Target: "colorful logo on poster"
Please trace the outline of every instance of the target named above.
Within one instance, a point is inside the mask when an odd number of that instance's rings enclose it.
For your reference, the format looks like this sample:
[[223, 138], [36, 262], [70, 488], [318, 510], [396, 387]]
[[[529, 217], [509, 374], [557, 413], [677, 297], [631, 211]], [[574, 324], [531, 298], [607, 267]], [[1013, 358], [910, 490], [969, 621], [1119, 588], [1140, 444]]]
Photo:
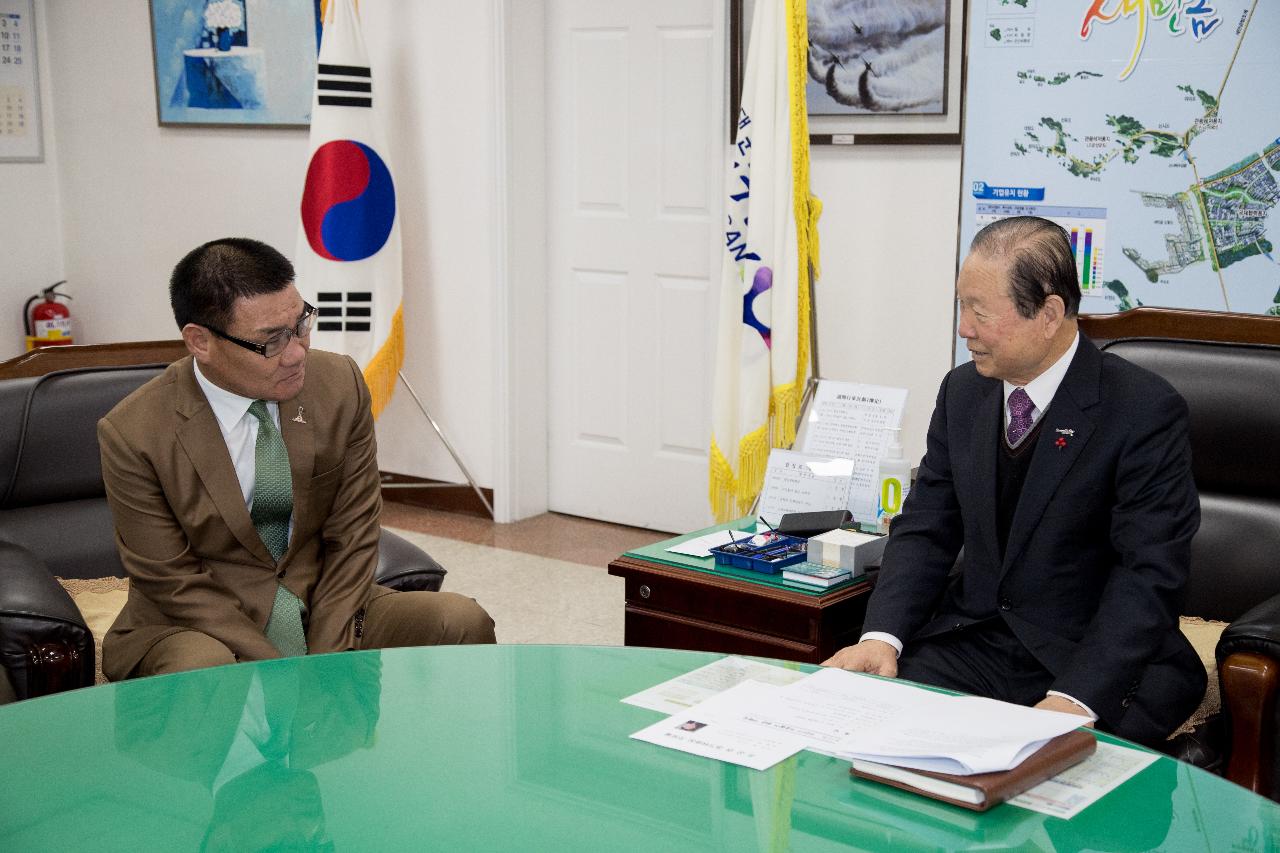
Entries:
[[365, 144], [349, 140], [333, 140], [319, 147], [313, 155], [308, 167], [301, 207], [301, 215], [304, 232], [312, 249], [320, 256], [335, 261], [359, 261], [376, 254], [389, 237], [395, 218], [395, 190], [389, 169], [376, 152]]
[[1105, 25], [1124, 18], [1135, 18], [1137, 28], [1134, 49], [1128, 64], [1119, 76], [1118, 80], [1125, 80], [1136, 67], [1145, 44], [1149, 23], [1167, 19], [1169, 32], [1174, 36], [1180, 36], [1189, 30], [1196, 42], [1206, 38], [1221, 24], [1222, 18], [1207, 0], [1091, 0], [1081, 25], [1080, 39], [1088, 39], [1095, 21]]

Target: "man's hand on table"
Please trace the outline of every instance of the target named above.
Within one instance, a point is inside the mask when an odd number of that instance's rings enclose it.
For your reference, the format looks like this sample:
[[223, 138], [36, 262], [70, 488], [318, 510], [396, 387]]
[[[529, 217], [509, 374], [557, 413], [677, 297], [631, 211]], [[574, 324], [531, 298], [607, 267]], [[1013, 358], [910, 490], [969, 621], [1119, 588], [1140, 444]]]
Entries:
[[830, 658], [822, 663], [823, 666], [835, 667], [851, 671], [867, 673], [889, 677], [896, 677], [898, 672], [897, 651], [891, 644], [878, 640], [866, 639], [855, 645], [843, 648]]

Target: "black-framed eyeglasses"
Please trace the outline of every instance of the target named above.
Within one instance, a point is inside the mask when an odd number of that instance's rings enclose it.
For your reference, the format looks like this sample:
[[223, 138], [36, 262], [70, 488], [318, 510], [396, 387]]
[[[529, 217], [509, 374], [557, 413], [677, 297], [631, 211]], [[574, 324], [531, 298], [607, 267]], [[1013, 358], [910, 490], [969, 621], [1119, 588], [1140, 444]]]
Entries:
[[205, 325], [206, 328], [217, 336], [244, 348], [256, 352], [266, 358], [276, 357], [284, 351], [293, 337], [303, 338], [309, 334], [314, 322], [316, 311], [315, 307], [304, 301], [303, 314], [294, 327], [290, 329], [285, 329], [272, 335], [263, 343], [256, 343], [232, 336], [212, 326]]

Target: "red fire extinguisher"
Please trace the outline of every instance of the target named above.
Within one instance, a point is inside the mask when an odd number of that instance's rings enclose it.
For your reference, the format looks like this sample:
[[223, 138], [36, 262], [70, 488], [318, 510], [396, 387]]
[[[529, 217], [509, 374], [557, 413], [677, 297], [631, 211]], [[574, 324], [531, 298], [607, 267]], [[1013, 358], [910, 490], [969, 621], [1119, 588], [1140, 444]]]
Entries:
[[[37, 348], [72, 344], [71, 313], [67, 306], [55, 300], [59, 298], [72, 299], [69, 295], [55, 292], [56, 288], [66, 283], [66, 280], [57, 282], [42, 290], [40, 294], [30, 297], [24, 306], [24, 314], [26, 333], [26, 349], [29, 351]], [[43, 298], [44, 301], [31, 308], [34, 303]]]

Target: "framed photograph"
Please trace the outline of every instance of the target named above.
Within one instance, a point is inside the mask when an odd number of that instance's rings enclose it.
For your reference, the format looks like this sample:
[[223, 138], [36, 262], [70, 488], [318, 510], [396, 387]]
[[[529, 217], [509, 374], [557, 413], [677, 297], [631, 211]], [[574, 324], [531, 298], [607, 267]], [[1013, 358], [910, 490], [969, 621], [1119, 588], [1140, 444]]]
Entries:
[[0, 0], [0, 162], [39, 162], [43, 160], [41, 121], [36, 49], [36, 35], [32, 0]]
[[[964, 41], [964, 0], [808, 0], [809, 55], [806, 93], [812, 144], [960, 144]], [[765, 0], [731, 0], [730, 41], [731, 128], [736, 114], [755, 4]]]
[[320, 31], [320, 0], [150, 0], [158, 122], [163, 126], [269, 126], [302, 127], [309, 126]]

